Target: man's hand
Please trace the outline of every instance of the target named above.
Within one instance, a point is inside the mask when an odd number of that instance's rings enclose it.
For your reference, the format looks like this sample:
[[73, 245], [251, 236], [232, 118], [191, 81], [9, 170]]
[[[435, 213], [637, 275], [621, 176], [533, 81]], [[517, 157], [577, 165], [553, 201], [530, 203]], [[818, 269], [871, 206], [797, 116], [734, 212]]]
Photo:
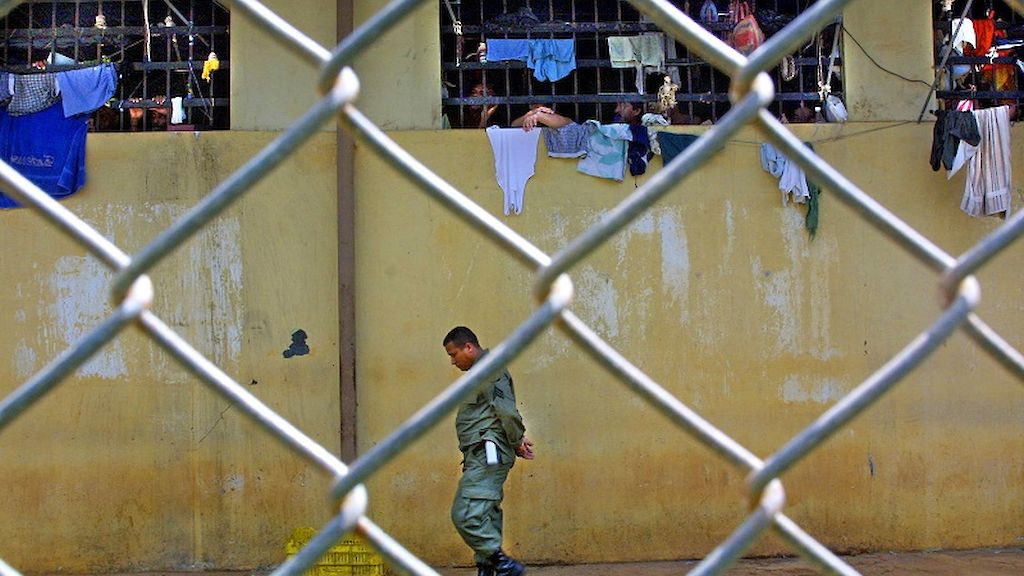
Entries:
[[520, 444], [515, 449], [516, 455], [524, 459], [530, 460], [534, 459], [533, 445], [534, 444], [525, 434]]

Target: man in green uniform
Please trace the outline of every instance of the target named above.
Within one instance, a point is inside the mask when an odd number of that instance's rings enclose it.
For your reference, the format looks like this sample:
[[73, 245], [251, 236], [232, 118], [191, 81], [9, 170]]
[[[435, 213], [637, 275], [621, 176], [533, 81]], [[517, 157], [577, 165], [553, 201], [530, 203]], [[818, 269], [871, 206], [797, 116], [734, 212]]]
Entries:
[[[519, 576], [525, 573], [525, 566], [502, 552], [502, 514], [503, 484], [517, 456], [533, 460], [532, 442], [525, 436], [525, 428], [516, 406], [513, 382], [507, 370], [503, 369], [480, 386], [479, 390], [459, 407], [456, 418], [456, 429], [463, 458], [463, 472], [452, 506], [451, 515], [454, 525], [463, 539], [474, 551], [479, 576]], [[453, 365], [462, 371], [467, 371], [488, 353], [480, 345], [476, 336], [469, 328], [460, 326], [451, 330], [444, 338], [443, 345]]]

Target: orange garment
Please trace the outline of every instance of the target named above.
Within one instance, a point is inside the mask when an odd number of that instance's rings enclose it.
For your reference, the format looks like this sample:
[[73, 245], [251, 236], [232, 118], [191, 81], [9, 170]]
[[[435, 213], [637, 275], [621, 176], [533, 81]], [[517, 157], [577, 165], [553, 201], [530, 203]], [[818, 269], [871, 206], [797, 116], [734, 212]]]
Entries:
[[992, 45], [995, 29], [995, 21], [991, 17], [987, 19], [977, 19], [973, 21], [976, 39], [976, 46], [972, 47], [967, 44], [964, 48], [964, 56], [982, 56], [986, 55]]

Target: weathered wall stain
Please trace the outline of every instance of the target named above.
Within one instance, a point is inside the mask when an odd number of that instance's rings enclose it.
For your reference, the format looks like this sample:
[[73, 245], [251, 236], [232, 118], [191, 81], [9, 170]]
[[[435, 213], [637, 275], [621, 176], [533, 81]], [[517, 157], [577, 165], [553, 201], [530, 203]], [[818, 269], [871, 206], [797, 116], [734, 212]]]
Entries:
[[[112, 275], [104, 265], [92, 256], [63, 256], [57, 260], [54, 269], [44, 280], [48, 288], [50, 304], [46, 305], [46, 313], [40, 316], [52, 319], [43, 325], [42, 343], [48, 361], [74, 343], [103, 320], [110, 312], [108, 288]], [[125, 375], [127, 371], [123, 346], [119, 338], [105, 346], [77, 371], [81, 376], [95, 376], [106, 379], [116, 379]], [[47, 333], [45, 326], [52, 326], [56, 333]]]
[[306, 332], [300, 328], [291, 334], [291, 343], [288, 349], [283, 351], [283, 358], [291, 358], [295, 356], [309, 355], [310, 349], [306, 342], [307, 336]]

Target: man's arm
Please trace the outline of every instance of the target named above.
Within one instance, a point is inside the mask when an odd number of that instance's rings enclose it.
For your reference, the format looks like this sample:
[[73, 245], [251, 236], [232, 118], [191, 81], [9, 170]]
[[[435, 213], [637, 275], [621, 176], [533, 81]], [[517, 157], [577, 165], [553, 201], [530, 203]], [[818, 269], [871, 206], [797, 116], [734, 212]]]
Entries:
[[522, 127], [525, 131], [529, 131], [539, 125], [547, 126], [551, 128], [560, 128], [571, 123], [571, 119], [556, 113], [550, 108], [541, 106], [537, 108], [532, 109], [523, 115], [515, 119], [511, 123], [511, 127]]
[[505, 433], [506, 439], [519, 455], [521, 447], [528, 441], [525, 435], [525, 428], [520, 414], [517, 410], [513, 384], [510, 376], [506, 372], [494, 382], [491, 403], [495, 413]]

